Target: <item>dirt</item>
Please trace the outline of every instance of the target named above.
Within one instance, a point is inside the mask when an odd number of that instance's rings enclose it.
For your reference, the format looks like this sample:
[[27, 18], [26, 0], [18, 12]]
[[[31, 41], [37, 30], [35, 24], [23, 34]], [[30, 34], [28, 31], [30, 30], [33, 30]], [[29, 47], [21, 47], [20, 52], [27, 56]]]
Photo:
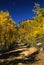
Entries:
[[36, 58], [36, 61], [32, 62], [34, 63], [30, 63], [30, 62], [26, 64], [21, 64], [24, 65], [44, 65], [44, 51], [43, 51], [39, 53]]
[[[44, 51], [41, 52], [37, 55], [35, 59], [37, 59], [35, 61], [31, 62], [25, 61], [27, 62], [21, 63], [20, 62], [16, 65], [44, 65]], [[15, 65], [17, 64], [12, 64]]]
[[[39, 52], [39, 54], [37, 54], [36, 58], [35, 56], [35, 60], [30, 59], [32, 60], [19, 60], [19, 56], [17, 59], [16, 61], [16, 59], [17, 55], [16, 57], [13, 55], [7, 57], [9, 58], [1, 59], [0, 60], [0, 65], [44, 65], [44, 51], [40, 51], [42, 52]], [[13, 51], [12, 52], [13, 54]], [[1, 60], [2, 60], [2, 61], [1, 62]]]

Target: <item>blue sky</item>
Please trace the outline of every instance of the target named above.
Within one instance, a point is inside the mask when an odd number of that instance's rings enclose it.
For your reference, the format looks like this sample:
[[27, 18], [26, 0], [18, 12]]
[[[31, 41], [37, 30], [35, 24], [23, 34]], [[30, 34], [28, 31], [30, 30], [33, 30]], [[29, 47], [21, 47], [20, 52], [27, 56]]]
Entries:
[[0, 0], [0, 11], [3, 10], [7, 11], [8, 10], [10, 14], [10, 15], [15, 22], [18, 23], [24, 20], [28, 19], [32, 19], [32, 18], [34, 15], [32, 11], [32, 10], [34, 6], [34, 4], [35, 2], [40, 4], [43, 9], [44, 7], [44, 0]]

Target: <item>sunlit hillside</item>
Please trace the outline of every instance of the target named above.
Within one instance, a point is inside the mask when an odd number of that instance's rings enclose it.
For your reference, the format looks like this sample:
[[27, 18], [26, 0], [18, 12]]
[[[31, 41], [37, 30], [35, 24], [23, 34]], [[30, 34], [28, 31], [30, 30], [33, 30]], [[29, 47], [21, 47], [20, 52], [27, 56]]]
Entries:
[[[35, 43], [43, 43], [44, 45], [44, 17], [42, 16], [43, 17], [38, 17], [37, 15], [37, 17], [31, 20], [26, 20], [20, 23], [19, 26], [20, 24], [19, 32], [20, 33], [18, 33], [21, 39], [24, 44], [26, 43], [33, 46], [37, 44]], [[40, 19], [39, 20], [39, 18], [40, 18]]]
[[4, 48], [8, 49], [8, 48], [12, 43], [13, 45], [13, 41], [15, 43], [16, 42], [20, 44], [22, 44], [26, 45], [30, 47], [34, 47], [33, 46], [37, 47], [37, 43], [42, 43], [42, 47], [44, 48], [44, 8], [40, 8], [40, 5], [35, 3], [35, 5], [33, 11], [33, 12], [37, 15], [30, 20], [26, 20], [21, 22], [17, 25], [16, 24], [12, 19], [9, 14], [10, 13], [1, 11], [0, 14], [0, 50], [3, 50], [3, 48], [6, 49]]
[[16, 39], [16, 33], [17, 35], [16, 31], [17, 31], [16, 27], [16, 23], [13, 21], [8, 12], [5, 12], [1, 11], [0, 14], [0, 50], [5, 49], [7, 48], [8, 50], [8, 46], [13, 43]]
[[19, 28], [19, 32], [18, 33], [20, 38], [22, 42], [22, 43], [27, 44], [30, 46], [37, 46], [37, 43], [43, 43], [42, 47], [43, 45], [44, 47], [44, 9], [39, 7], [41, 6], [40, 5], [35, 3], [35, 6], [33, 7], [35, 7], [33, 11], [36, 15], [35, 18], [34, 16], [32, 20], [26, 20], [20, 23], [19, 25], [20, 27]]
[[34, 14], [37, 14], [30, 20], [25, 20], [21, 22], [18, 24], [15, 23], [11, 17], [8, 11], [0, 11], [0, 65], [44, 65], [44, 8], [40, 8], [40, 5], [35, 3], [34, 9], [33, 10]]

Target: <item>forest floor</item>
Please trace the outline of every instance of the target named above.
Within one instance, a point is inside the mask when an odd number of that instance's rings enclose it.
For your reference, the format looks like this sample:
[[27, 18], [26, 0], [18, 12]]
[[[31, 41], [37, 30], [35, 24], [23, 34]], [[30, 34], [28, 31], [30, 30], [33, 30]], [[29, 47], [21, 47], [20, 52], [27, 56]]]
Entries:
[[43, 51], [41, 52], [40, 52], [36, 58], [38, 59], [38, 60], [34, 62], [31, 64], [31, 63], [27, 65], [44, 65], [44, 51]]
[[[31, 61], [27, 60], [26, 61], [23, 61], [23, 60], [18, 60], [20, 58], [19, 56], [17, 57], [18, 54], [16, 53], [15, 55], [14, 52], [17, 52], [17, 50], [14, 50], [10, 52], [4, 53], [4, 55], [1, 56], [1, 54], [0, 54], [0, 65], [44, 65], [44, 51], [39, 52], [39, 54], [37, 54], [37, 56], [35, 57], [36, 60], [34, 60], [32, 63]], [[19, 49], [21, 51], [25, 50], [25, 48], [24, 49]], [[4, 55], [6, 55], [4, 56]], [[19, 53], [20, 53], [20, 52]]]

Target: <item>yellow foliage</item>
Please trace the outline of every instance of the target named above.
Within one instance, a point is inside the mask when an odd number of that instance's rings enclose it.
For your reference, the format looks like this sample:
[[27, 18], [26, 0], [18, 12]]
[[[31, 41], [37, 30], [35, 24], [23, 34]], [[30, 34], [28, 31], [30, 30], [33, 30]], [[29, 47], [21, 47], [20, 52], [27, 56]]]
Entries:
[[[44, 13], [44, 9], [39, 8], [39, 4], [36, 5], [35, 3], [36, 7], [34, 11], [37, 15], [38, 16], [36, 16], [31, 20], [26, 20], [22, 22], [19, 24], [18, 23], [19, 27], [18, 27], [14, 21], [12, 19], [9, 14], [9, 12], [5, 12], [1, 11], [0, 14], [0, 44], [3, 45], [12, 43], [19, 40], [25, 43], [37, 43], [39, 39], [40, 42], [43, 42], [44, 41], [43, 39], [44, 37], [44, 15], [41, 13]], [[37, 11], [36, 9], [37, 7]], [[43, 41], [41, 41], [42, 39]]]
[[9, 12], [5, 12], [1, 11], [0, 14], [0, 40], [2, 45], [5, 45], [5, 43], [11, 43], [17, 39], [14, 38], [17, 38], [13, 35], [16, 35], [17, 28], [16, 30], [15, 26], [16, 28], [16, 23], [14, 22], [13, 21], [10, 17], [9, 14]]
[[24, 29], [20, 28], [18, 32], [19, 35], [20, 33], [20, 35], [25, 33], [27, 31]]

